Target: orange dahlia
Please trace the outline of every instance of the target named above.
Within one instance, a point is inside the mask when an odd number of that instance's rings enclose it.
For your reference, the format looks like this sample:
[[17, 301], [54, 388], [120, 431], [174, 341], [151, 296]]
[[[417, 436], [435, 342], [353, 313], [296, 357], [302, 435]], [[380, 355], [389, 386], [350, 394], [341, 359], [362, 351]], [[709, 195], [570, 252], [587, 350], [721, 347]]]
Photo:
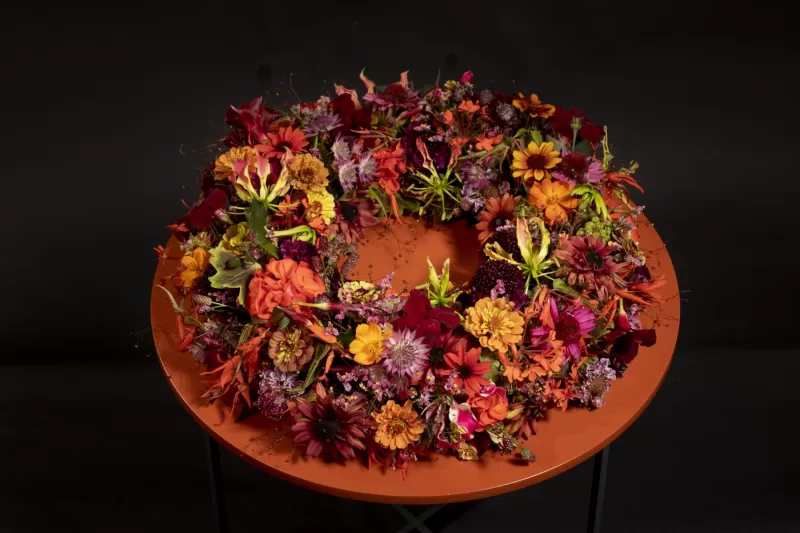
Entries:
[[574, 187], [570, 184], [552, 180], [548, 178], [537, 184], [530, 189], [528, 200], [528, 204], [537, 207], [543, 211], [545, 219], [551, 224], [562, 221], [566, 219], [567, 211], [573, 209], [578, 206], [579, 202], [578, 198], [571, 196]]
[[549, 142], [543, 142], [537, 145], [535, 142], [530, 142], [523, 151], [513, 151], [512, 176], [523, 180], [529, 183], [533, 177], [537, 182], [550, 177], [549, 170], [553, 168], [562, 160], [554, 149], [553, 143]]
[[268, 158], [279, 158], [285, 154], [287, 148], [293, 153], [301, 150], [310, 143], [306, 142], [303, 131], [289, 127], [280, 127], [277, 132], [267, 133], [267, 139], [265, 143], [256, 146], [256, 149]]
[[373, 427], [375, 434], [375, 441], [383, 446], [393, 450], [406, 448], [410, 443], [418, 441], [423, 433], [425, 426], [419, 416], [412, 408], [412, 400], [407, 400], [402, 407], [390, 399], [382, 408], [380, 412], [374, 412], [370, 414], [374, 418]]
[[507, 193], [501, 198], [489, 198], [483, 211], [479, 215], [479, 221], [475, 228], [479, 230], [479, 240], [483, 243], [493, 235], [496, 229], [516, 219], [514, 214], [518, 199]]

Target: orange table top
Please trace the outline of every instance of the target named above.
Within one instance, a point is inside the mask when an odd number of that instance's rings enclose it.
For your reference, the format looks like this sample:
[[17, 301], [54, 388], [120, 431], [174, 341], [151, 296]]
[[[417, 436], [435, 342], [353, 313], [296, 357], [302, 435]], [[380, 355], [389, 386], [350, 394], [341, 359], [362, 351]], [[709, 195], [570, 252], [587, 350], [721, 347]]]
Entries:
[[[151, 319], [156, 349], [168, 382], [180, 401], [202, 428], [228, 449], [251, 464], [271, 474], [304, 487], [347, 498], [384, 503], [423, 504], [455, 502], [498, 495], [541, 482], [582, 462], [616, 439], [643, 411], [657, 391], [668, 369], [678, 337], [680, 302], [677, 280], [670, 258], [660, 238], [650, 223], [640, 216], [639, 230], [642, 249], [649, 253], [648, 265], [653, 275], [666, 275], [666, 284], [660, 292], [668, 300], [650, 314], [657, 329], [657, 344], [650, 348], [643, 347], [622, 378], [614, 382], [602, 408], [594, 411], [578, 408], [548, 411], [546, 420], [539, 422], [537, 434], [524, 443], [537, 457], [536, 463], [523, 465], [506, 455], [487, 453], [477, 462], [466, 462], [450, 456], [434, 455], [432, 460], [412, 464], [405, 481], [399, 472], [377, 468], [368, 469], [355, 460], [344, 464], [328, 463], [294, 454], [291, 439], [285, 428], [257, 414], [237, 423], [229, 419], [230, 406], [208, 404], [200, 395], [205, 391], [199, 368], [188, 352], [180, 352], [175, 315], [164, 293], [154, 286], [175, 270], [177, 258], [160, 264], [156, 272], [151, 300]], [[451, 257], [453, 281], [457, 283], [468, 281], [477, 265], [477, 242], [474, 230], [461, 221], [451, 223], [445, 228], [426, 228], [422, 222], [407, 218], [407, 224], [382, 225], [369, 230], [366, 243], [359, 247], [360, 259], [354, 277], [378, 279], [392, 270], [396, 272], [394, 288], [422, 284], [427, 276], [426, 254], [438, 269], [446, 258]], [[170, 257], [180, 257], [177, 241], [171, 240], [167, 249]], [[646, 316], [642, 316], [643, 325], [649, 327]]]

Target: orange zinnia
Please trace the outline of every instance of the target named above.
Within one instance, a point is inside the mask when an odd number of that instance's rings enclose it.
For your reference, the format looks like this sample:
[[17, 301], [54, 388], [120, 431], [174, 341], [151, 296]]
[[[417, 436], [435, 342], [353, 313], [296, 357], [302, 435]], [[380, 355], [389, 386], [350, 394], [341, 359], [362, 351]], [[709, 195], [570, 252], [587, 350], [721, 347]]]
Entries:
[[309, 144], [305, 139], [302, 131], [289, 126], [279, 128], [277, 132], [273, 132], [267, 133], [267, 141], [263, 144], [256, 145], [256, 149], [268, 158], [278, 158], [284, 155], [287, 148], [294, 153], [299, 151]]
[[540, 181], [546, 177], [550, 177], [549, 170], [553, 168], [562, 160], [554, 149], [553, 143], [549, 142], [543, 142], [538, 145], [534, 142], [530, 142], [526, 148], [522, 151], [513, 151], [512, 176], [530, 182], [531, 178]]
[[545, 180], [531, 188], [528, 199], [528, 204], [537, 207], [543, 211], [546, 220], [551, 224], [557, 222], [563, 221], [566, 217], [568, 209], [573, 209], [578, 206], [579, 202], [578, 198], [571, 196], [571, 193], [574, 188], [572, 185], [548, 179]]
[[479, 240], [483, 243], [495, 233], [496, 228], [516, 219], [514, 214], [518, 198], [510, 196], [507, 192], [502, 198], [489, 198], [486, 203], [485, 209], [479, 214], [479, 221], [475, 228], [479, 230]]

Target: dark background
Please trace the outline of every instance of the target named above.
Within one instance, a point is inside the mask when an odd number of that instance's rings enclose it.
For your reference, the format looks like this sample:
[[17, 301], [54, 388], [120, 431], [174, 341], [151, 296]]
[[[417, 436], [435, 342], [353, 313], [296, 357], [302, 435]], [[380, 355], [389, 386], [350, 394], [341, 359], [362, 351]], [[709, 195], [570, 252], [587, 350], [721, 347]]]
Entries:
[[[150, 249], [169, 238], [164, 226], [184, 214], [180, 201], [194, 202], [201, 168], [213, 157], [204, 147], [224, 135], [223, 110], [263, 94], [274, 107], [292, 103], [288, 82], [304, 100], [333, 89], [332, 80], [362, 90], [357, 75], [363, 66], [377, 83], [393, 82], [404, 69], [418, 85], [474, 71], [476, 85], [539, 93], [543, 101], [584, 108], [596, 123], [607, 124], [618, 161], [639, 160], [643, 203], [671, 252], [683, 293], [681, 335], [669, 377], [648, 411], [613, 446], [606, 512], [607, 531], [797, 531], [800, 523], [792, 508], [799, 504], [795, 381], [798, 374], [796, 220], [798, 193], [798, 41], [788, 13], [765, 2], [717, 7], [699, 2], [645, 3], [535, 2], [503, 3], [387, 2], [306, 4], [241, 1], [129, 9], [32, 6], [7, 10], [2, 35], [2, 216], [4, 223], [0, 333], [0, 531], [205, 531], [208, 504], [201, 432], [173, 399], [151, 356], [148, 309], [155, 255]], [[322, 526], [334, 530], [393, 531], [403, 524], [391, 508], [325, 497], [286, 485], [225, 456], [234, 529], [299, 531]], [[470, 531], [506, 525], [509, 530], [581, 531], [591, 470], [586, 463], [540, 486], [481, 502], [447, 531]], [[289, 503], [313, 508], [287, 521], [275, 512]]]

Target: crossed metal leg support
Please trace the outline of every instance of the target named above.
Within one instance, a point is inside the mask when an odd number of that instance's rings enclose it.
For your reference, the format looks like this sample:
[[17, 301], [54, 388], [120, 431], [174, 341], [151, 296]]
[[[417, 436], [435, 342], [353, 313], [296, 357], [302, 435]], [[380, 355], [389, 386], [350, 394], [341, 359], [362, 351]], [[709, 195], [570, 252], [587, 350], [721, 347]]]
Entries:
[[[212, 437], [207, 436], [207, 453], [212, 501], [212, 512], [214, 531], [218, 533], [228, 533], [228, 526], [219, 445]], [[610, 444], [594, 456], [593, 463], [593, 472], [587, 528], [587, 533], [600, 533], [609, 455]], [[432, 529], [424, 523], [447, 506], [445, 504], [429, 506], [422, 513], [415, 515], [404, 505], [392, 505], [409, 523], [396, 533], [409, 533], [416, 530], [420, 533], [432, 533], [445, 527], [465, 511], [465, 503], [451, 505], [456, 511], [455, 515], [446, 517], [444, 521], [439, 520], [436, 529]]]

